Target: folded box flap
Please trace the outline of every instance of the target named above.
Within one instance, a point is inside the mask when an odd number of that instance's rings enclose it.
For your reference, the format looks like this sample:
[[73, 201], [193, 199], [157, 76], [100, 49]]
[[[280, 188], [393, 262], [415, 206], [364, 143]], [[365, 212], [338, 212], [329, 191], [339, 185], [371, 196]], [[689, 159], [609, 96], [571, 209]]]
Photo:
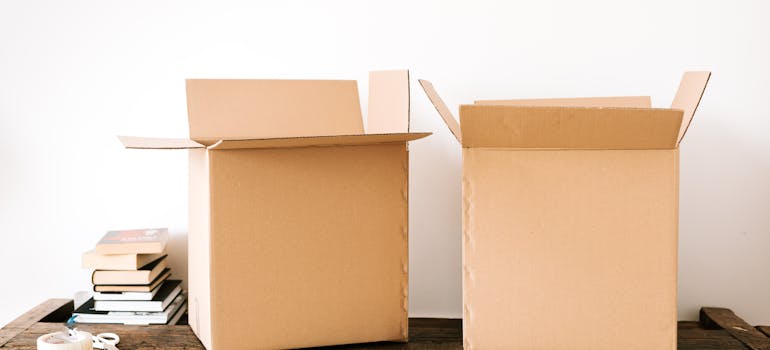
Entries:
[[419, 139], [429, 135], [432, 133], [391, 133], [389, 134], [369, 134], [347, 135], [323, 136], [278, 138], [251, 139], [231, 140], [222, 140], [208, 147], [209, 150], [244, 149], [275, 148], [285, 148], [308, 147], [360, 145], [405, 142]]
[[677, 147], [677, 137], [683, 114], [681, 110], [667, 109], [601, 108], [573, 107], [541, 107], [485, 105], [462, 105], [460, 113], [463, 130], [463, 147], [492, 147], [546, 149], [672, 149]]
[[132, 136], [117, 136], [125, 148], [132, 149], [188, 149], [205, 148], [206, 146], [190, 139], [168, 138], [136, 137]]
[[648, 96], [617, 96], [615, 97], [595, 97], [573, 98], [554, 98], [532, 99], [517, 99], [495, 100], [478, 100], [474, 102], [475, 104], [488, 105], [534, 106], [589, 107], [615, 107], [638, 108], [651, 108], [651, 98]]
[[462, 135], [460, 125], [444, 102], [438, 94], [430, 81], [419, 79], [419, 82], [431, 102], [451, 132], [460, 143], [462, 143]]
[[320, 135], [342, 135], [363, 133], [363, 123], [356, 80], [304, 80], [190, 79], [186, 81], [187, 91], [188, 115], [191, 139], [230, 139], [267, 138]]
[[367, 126], [367, 134], [395, 133], [404, 133], [409, 132], [410, 94], [409, 85], [409, 74], [408, 70], [392, 70], [388, 71], [373, 71], [369, 73], [369, 92]]
[[690, 71], [683, 74], [679, 87], [672, 103], [671, 108], [680, 109], [684, 111], [684, 116], [680, 128], [677, 141], [681, 142], [692, 120], [710, 78], [711, 73], [707, 71]]

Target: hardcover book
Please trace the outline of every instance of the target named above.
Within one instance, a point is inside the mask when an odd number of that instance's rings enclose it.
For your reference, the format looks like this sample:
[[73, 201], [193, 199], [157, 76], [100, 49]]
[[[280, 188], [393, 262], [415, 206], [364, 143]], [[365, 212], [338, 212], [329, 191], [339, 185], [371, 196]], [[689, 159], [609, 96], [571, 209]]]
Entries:
[[163, 272], [167, 267], [166, 257], [153, 262], [139, 270], [125, 270], [121, 271], [101, 270], [95, 270], [92, 275], [92, 283], [96, 285], [134, 285], [149, 284]]
[[95, 292], [93, 296], [95, 301], [104, 300], [136, 300], [134, 301], [143, 300], [152, 300], [155, 295], [156, 295], [160, 288], [155, 288], [148, 292]]
[[150, 292], [156, 288], [165, 280], [171, 275], [170, 269], [166, 268], [163, 272], [150, 283], [148, 284], [124, 285], [109, 284], [101, 285], [94, 285], [94, 291], [97, 292]]
[[100, 254], [152, 254], [163, 253], [168, 240], [168, 230], [165, 228], [158, 228], [154, 229], [146, 229], [110, 231], [109, 230], [96, 245], [95, 251]]
[[137, 270], [167, 255], [162, 253], [148, 254], [100, 254], [94, 250], [90, 250], [82, 255], [82, 267], [85, 268], [99, 270]]
[[159, 290], [152, 300], [146, 301], [124, 300], [119, 301], [109, 300], [94, 300], [94, 311], [125, 311], [158, 312], [163, 311], [181, 292], [181, 280], [167, 280], [160, 286]]

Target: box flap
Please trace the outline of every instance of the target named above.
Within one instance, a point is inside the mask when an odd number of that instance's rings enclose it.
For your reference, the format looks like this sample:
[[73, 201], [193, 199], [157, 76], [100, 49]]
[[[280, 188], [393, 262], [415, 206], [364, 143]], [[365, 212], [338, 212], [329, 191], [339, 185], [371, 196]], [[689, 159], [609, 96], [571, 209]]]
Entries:
[[452, 133], [459, 142], [462, 143], [462, 136], [460, 126], [456, 118], [452, 114], [444, 102], [436, 92], [431, 82], [426, 80], [418, 79], [424, 91]]
[[408, 70], [394, 70], [390, 71], [374, 71], [369, 73], [369, 92], [367, 126], [367, 134], [395, 133], [404, 133], [409, 132], [410, 94], [409, 85], [409, 74]]
[[693, 71], [689, 72], [685, 72], [680, 83], [680, 85], [672, 103], [671, 108], [680, 109], [684, 111], [682, 123], [678, 135], [677, 141], [681, 142], [689, 126], [703, 94], [711, 74], [709, 71]]
[[386, 143], [405, 142], [423, 138], [432, 133], [391, 133], [389, 134], [368, 134], [302, 137], [258, 139], [228, 140], [222, 140], [208, 147], [209, 150], [242, 149], [271, 148], [284, 148], [307, 147], [330, 146], [357, 145], [377, 144]]
[[673, 109], [590, 108], [582, 107], [539, 107], [480, 105], [461, 105], [460, 110], [461, 122], [463, 126], [463, 147], [495, 147], [541, 149], [672, 149], [677, 147], [677, 136], [682, 118], [682, 111]]
[[363, 133], [363, 125], [356, 80], [245, 80], [193, 79], [186, 82], [190, 138], [195, 140], [265, 138], [323, 135], [342, 135]]
[[132, 136], [117, 136], [125, 148], [132, 149], [186, 149], [205, 148], [205, 145], [188, 139], [164, 138], [136, 137]]
[[617, 97], [599, 97], [577, 98], [530, 99], [517, 99], [495, 100], [478, 100], [474, 102], [475, 104], [490, 105], [534, 106], [551, 106], [574, 107], [617, 107], [640, 108], [651, 108], [651, 98], [648, 96], [619, 96]]

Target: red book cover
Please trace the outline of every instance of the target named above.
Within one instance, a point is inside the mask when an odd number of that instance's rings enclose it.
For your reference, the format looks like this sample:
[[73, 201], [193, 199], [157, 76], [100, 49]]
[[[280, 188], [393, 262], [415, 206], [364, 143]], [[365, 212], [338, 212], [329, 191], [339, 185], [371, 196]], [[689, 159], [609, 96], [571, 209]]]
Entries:
[[118, 230], [107, 232], [97, 244], [95, 250], [101, 254], [151, 254], [164, 252], [168, 239], [168, 230], [165, 228], [154, 228], [152, 229]]

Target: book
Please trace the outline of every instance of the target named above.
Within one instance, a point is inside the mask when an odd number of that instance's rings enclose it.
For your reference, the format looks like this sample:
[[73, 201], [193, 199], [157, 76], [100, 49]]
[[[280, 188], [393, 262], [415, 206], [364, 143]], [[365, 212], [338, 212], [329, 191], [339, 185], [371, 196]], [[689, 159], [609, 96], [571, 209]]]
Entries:
[[167, 324], [175, 324], [183, 314], [187, 306], [185, 293], [181, 293], [176, 298], [166, 309], [160, 312], [108, 311], [98, 311], [94, 310], [94, 300], [91, 298], [73, 312], [74, 322], [79, 323], [110, 323], [132, 325]]
[[95, 301], [104, 300], [152, 300], [159, 290], [159, 287], [157, 287], [148, 292], [95, 292], [93, 296]]
[[156, 288], [171, 275], [170, 269], [166, 268], [155, 280], [148, 284], [128, 285], [94, 285], [94, 291], [97, 292], [149, 292]]
[[97, 244], [94, 250], [100, 254], [155, 254], [164, 252], [168, 239], [168, 230], [165, 228], [157, 228], [154, 229], [120, 230], [107, 232]]
[[96, 285], [134, 285], [149, 284], [167, 268], [167, 258], [163, 258], [153, 262], [139, 270], [119, 270], [115, 271], [109, 270], [95, 270], [92, 275], [92, 283]]
[[100, 270], [137, 270], [167, 255], [162, 253], [146, 254], [100, 254], [94, 250], [90, 250], [82, 255], [82, 267], [84, 268]]
[[111, 300], [94, 300], [94, 311], [119, 311], [152, 312], [162, 312], [181, 292], [181, 280], [166, 280], [159, 288], [159, 290], [152, 300], [146, 301], [124, 300], [117, 301]]
[[177, 325], [179, 322], [181, 318], [185, 313], [187, 310], [187, 301], [185, 300], [176, 312], [167, 323], [169, 325]]

